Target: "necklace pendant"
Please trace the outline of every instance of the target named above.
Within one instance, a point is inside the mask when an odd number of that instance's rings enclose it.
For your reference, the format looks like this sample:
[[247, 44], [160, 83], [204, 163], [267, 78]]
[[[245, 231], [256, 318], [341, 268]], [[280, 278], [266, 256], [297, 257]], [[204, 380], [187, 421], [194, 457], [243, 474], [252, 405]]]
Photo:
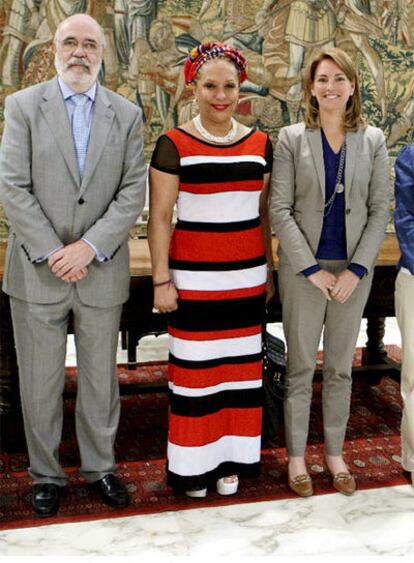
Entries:
[[344, 192], [344, 185], [342, 183], [338, 183], [336, 186], [336, 190], [334, 191], [339, 194]]

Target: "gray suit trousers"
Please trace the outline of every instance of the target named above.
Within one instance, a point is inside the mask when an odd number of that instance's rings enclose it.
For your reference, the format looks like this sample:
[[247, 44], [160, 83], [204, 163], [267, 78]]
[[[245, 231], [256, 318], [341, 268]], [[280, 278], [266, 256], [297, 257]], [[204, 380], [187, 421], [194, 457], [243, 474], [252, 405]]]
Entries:
[[414, 472], [414, 276], [400, 270], [397, 276], [395, 287], [395, 304], [397, 321], [401, 332], [402, 344], [401, 393], [403, 401], [403, 408], [401, 426], [401, 449], [402, 465], [405, 470], [410, 472]]
[[92, 482], [115, 470], [114, 443], [120, 412], [119, 388], [116, 371], [116, 354], [122, 305], [106, 308], [101, 308], [84, 305], [80, 300], [74, 284], [69, 294], [62, 302], [51, 304], [39, 304], [26, 302], [12, 297], [10, 299], [19, 369], [20, 387], [24, 420], [30, 463], [29, 471], [35, 483], [53, 483], [64, 486], [68, 477], [60, 465], [58, 451], [62, 433], [64, 373], [69, 312], [73, 310], [77, 365], [76, 431], [81, 460], [81, 471], [87, 481]]
[[[372, 281], [372, 272], [364, 277], [358, 284], [348, 301], [344, 304], [326, 300], [322, 292], [317, 288], [302, 274], [295, 274], [290, 265], [284, 261], [279, 266], [279, 286], [282, 304], [284, 330], [288, 347], [287, 374], [286, 378], [287, 392], [284, 406], [287, 449], [290, 456], [304, 456], [308, 434], [310, 410], [312, 395], [312, 383], [321, 334], [324, 328], [323, 344], [324, 356], [322, 402], [325, 446], [327, 455], [341, 455], [349, 413], [352, 382], [352, 361], [364, 307], [368, 297]], [[338, 273], [347, 267], [348, 261], [318, 260], [321, 267], [334, 273]]]

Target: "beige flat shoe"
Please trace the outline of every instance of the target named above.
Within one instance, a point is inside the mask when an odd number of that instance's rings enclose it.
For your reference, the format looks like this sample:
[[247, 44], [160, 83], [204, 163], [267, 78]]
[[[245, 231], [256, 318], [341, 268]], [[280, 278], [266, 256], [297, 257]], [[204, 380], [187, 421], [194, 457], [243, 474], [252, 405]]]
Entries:
[[356, 491], [357, 487], [355, 477], [350, 473], [345, 472], [341, 472], [333, 476], [333, 485], [336, 490], [341, 493], [348, 496], [352, 495]]
[[288, 479], [288, 485], [291, 490], [301, 497], [307, 497], [312, 496], [314, 492], [313, 487], [313, 483], [311, 477], [307, 474], [297, 475], [294, 479]]

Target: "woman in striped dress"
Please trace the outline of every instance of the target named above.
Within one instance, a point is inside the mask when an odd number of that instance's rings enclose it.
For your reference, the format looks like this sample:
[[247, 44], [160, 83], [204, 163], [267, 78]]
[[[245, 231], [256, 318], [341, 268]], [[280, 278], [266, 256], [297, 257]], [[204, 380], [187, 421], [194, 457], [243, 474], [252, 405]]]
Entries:
[[[220, 43], [207, 43], [193, 50], [185, 63], [185, 77], [197, 100], [200, 113], [196, 118], [159, 138], [152, 158], [150, 170], [151, 199], [148, 232], [152, 260], [155, 312], [170, 313], [169, 334], [170, 349], [169, 366], [169, 384], [170, 396], [167, 476], [170, 485], [192, 497], [204, 497], [212, 483], [220, 494], [232, 494], [237, 491], [238, 477], [258, 476], [260, 466], [261, 414], [261, 325], [266, 292], [272, 294], [272, 257], [267, 205], [269, 179], [272, 162], [272, 146], [266, 134], [249, 129], [231, 117], [237, 106], [240, 84], [246, 76], [244, 58], [238, 50]], [[177, 202], [177, 223], [171, 239], [171, 219]]]

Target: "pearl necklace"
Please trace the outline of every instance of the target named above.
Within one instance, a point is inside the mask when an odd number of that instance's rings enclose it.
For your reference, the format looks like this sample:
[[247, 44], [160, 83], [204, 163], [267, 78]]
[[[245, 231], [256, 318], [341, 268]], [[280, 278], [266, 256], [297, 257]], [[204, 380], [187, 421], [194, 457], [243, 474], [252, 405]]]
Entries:
[[193, 118], [193, 122], [195, 127], [202, 137], [211, 142], [223, 144], [224, 143], [230, 143], [235, 139], [237, 131], [237, 123], [235, 119], [231, 117], [231, 127], [229, 132], [224, 136], [216, 136], [210, 133], [206, 130], [202, 124], [200, 115], [198, 115]]

